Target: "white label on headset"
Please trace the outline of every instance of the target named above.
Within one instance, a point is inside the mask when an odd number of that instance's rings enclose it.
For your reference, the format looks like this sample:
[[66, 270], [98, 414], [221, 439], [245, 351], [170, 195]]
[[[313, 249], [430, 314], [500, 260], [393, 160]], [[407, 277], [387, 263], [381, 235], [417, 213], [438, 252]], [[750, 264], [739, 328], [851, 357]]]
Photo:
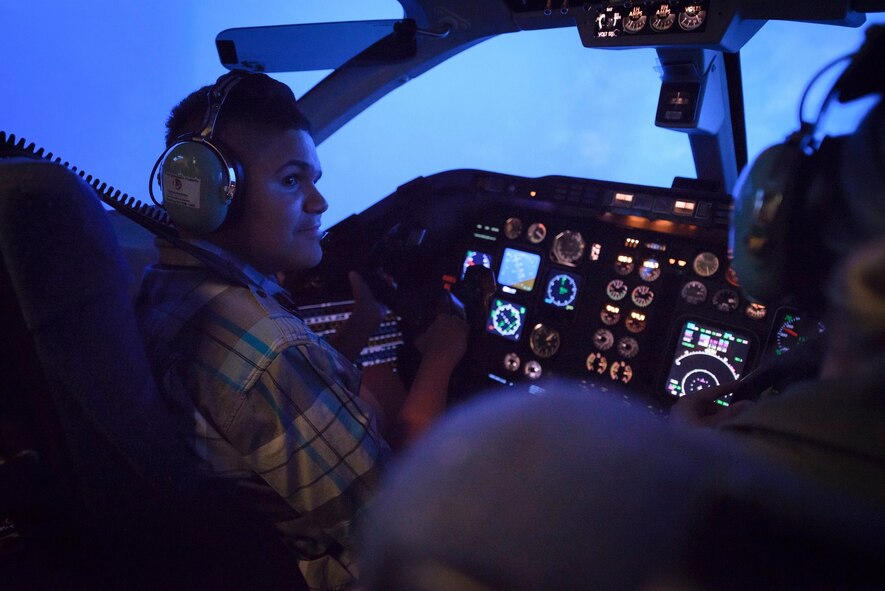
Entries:
[[169, 203], [183, 207], [198, 209], [200, 208], [200, 197], [201, 181], [197, 178], [191, 178], [180, 175], [165, 173], [163, 179], [163, 193], [164, 203]]

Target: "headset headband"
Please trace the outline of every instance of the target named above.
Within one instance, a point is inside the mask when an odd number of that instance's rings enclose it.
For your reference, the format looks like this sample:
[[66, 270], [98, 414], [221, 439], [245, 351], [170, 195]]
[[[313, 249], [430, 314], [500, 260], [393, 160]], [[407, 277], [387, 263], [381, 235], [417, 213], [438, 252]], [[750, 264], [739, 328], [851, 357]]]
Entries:
[[219, 78], [211, 89], [207, 92], [208, 107], [201, 125], [201, 130], [196, 137], [206, 140], [211, 140], [214, 136], [214, 132], [217, 119], [223, 104], [235, 86], [249, 74], [241, 70], [232, 70]]

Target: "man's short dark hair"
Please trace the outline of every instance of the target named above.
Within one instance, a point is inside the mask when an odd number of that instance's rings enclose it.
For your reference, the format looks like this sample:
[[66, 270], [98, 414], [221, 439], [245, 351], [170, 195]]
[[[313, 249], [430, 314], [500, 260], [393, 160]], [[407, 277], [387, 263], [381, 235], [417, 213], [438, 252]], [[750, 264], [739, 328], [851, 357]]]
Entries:
[[[251, 74], [236, 84], [225, 100], [216, 124], [216, 134], [228, 122], [233, 121], [280, 130], [299, 129], [310, 132], [310, 123], [298, 107], [296, 99], [291, 89], [286, 85], [263, 74]], [[199, 133], [208, 107], [208, 93], [214, 85], [207, 85], [190, 94], [174, 107], [166, 124], [166, 146], [169, 147], [183, 136], [195, 135]]]

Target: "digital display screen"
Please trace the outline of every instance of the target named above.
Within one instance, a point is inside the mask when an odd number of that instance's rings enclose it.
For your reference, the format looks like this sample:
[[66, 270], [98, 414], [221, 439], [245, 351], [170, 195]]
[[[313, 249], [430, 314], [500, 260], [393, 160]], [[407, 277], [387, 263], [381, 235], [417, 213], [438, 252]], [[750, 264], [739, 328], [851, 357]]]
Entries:
[[488, 332], [512, 341], [518, 341], [522, 333], [525, 322], [526, 308], [520, 305], [496, 298], [493, 300], [486, 328]]
[[463, 279], [469, 267], [478, 265], [490, 269], [492, 268], [492, 257], [487, 253], [479, 251], [468, 250], [463, 261], [462, 266], [461, 279]]
[[728, 329], [719, 328], [695, 321], [686, 321], [682, 327], [665, 387], [670, 395], [678, 397], [688, 393], [732, 382], [739, 378], [746, 364], [751, 345], [748, 335]]
[[541, 255], [522, 251], [510, 248], [505, 248], [500, 270], [497, 279], [499, 285], [517, 290], [532, 291], [536, 280], [541, 261]]
[[555, 307], [570, 311], [575, 309], [574, 305], [577, 299], [581, 281], [581, 276], [571, 273], [562, 271], [552, 271], [548, 276], [544, 294], [544, 302]]

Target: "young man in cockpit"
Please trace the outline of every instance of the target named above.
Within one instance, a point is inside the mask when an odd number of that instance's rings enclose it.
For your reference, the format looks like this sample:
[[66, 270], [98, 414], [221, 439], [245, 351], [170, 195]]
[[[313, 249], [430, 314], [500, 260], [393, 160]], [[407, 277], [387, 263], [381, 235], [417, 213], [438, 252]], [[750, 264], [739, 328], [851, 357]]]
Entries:
[[301, 572], [311, 589], [340, 589], [353, 583], [358, 575], [353, 558], [352, 531], [364, 505], [371, 499], [390, 449], [382, 434], [385, 425], [414, 437], [444, 409], [449, 376], [466, 349], [466, 323], [451, 315], [441, 314], [415, 343], [423, 358], [399, 416], [383, 416], [352, 361], [383, 318], [384, 309], [358, 274], [350, 274], [356, 302], [350, 321], [337, 337], [337, 350], [309, 330], [277, 297], [285, 292], [274, 278], [281, 273], [298, 273], [321, 262], [321, 217], [328, 204], [316, 186], [322, 172], [308, 124], [288, 87], [264, 75], [229, 76], [219, 101], [217, 84], [192, 93], [174, 108], [167, 123], [166, 146], [187, 145], [179, 163], [172, 165], [167, 151], [160, 182], [175, 184], [188, 208], [200, 207], [198, 193], [211, 179], [195, 179], [175, 167], [190, 158], [195, 138], [211, 119], [208, 137], [226, 165], [239, 170], [236, 192], [219, 228], [208, 232], [184, 216], [179, 227], [187, 241], [209, 257], [201, 260], [171, 246], [161, 247], [161, 263], [147, 271], [136, 306], [155, 374], [164, 396], [184, 423], [183, 430], [211, 476], [233, 480], [248, 503], [271, 521], [297, 555]]

